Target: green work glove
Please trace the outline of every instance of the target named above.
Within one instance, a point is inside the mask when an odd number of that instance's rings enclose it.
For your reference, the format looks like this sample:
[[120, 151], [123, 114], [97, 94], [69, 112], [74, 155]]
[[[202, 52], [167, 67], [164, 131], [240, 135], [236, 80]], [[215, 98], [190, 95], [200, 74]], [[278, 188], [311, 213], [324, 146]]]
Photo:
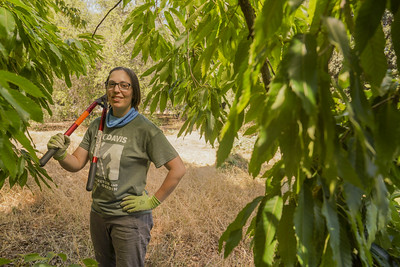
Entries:
[[60, 133], [57, 134], [52, 136], [49, 140], [47, 144], [47, 148], [50, 149], [57, 149], [58, 147], [58, 151], [54, 154], [53, 158], [59, 161], [65, 159], [65, 158], [67, 155], [67, 151], [66, 151], [70, 143], [70, 137]]
[[155, 196], [149, 197], [146, 192], [143, 192], [141, 196], [139, 196], [131, 195], [124, 198], [123, 199], [121, 206], [123, 207], [123, 211], [125, 211], [129, 213], [141, 211], [146, 210], [151, 210], [157, 207], [160, 203], [160, 202]]

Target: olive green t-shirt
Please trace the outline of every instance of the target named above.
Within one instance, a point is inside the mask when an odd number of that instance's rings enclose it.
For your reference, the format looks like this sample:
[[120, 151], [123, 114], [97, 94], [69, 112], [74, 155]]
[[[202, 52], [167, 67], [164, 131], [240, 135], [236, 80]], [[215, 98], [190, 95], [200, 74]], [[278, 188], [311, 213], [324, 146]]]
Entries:
[[[96, 212], [104, 216], [113, 216], [130, 215], [123, 211], [120, 205], [122, 199], [129, 195], [141, 195], [145, 188], [146, 184], [148, 170], [151, 162], [158, 168], [179, 155], [169, 142], [161, 130], [141, 114], [139, 114], [133, 120], [124, 126], [119, 128], [108, 128], [105, 124], [97, 164], [96, 176], [92, 193], [92, 209]], [[84, 149], [88, 151], [90, 160], [93, 155], [100, 118], [96, 118], [90, 125], [80, 145]]]

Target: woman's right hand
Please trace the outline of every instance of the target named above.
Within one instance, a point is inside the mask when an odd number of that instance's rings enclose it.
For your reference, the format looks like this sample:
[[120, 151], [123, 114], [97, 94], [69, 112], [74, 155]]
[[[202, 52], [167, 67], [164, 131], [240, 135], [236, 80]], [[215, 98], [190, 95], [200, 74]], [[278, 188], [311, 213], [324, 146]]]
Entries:
[[50, 149], [58, 149], [58, 151], [54, 154], [53, 158], [59, 161], [64, 159], [67, 155], [67, 149], [70, 144], [70, 137], [60, 133], [57, 134], [52, 136], [49, 140], [47, 144], [47, 148]]

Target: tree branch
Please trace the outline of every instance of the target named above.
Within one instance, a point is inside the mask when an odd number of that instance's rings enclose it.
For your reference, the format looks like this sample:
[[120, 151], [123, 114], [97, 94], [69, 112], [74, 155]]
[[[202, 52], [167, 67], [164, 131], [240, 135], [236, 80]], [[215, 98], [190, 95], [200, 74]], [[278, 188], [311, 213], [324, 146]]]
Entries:
[[238, 3], [244, 15], [249, 32], [249, 37], [254, 38], [253, 33], [253, 29], [255, 17], [255, 12], [248, 0], [238, 0]]
[[119, 0], [106, 14], [100, 22], [96, 27], [94, 33], [93, 31], [92, 38], [93, 38], [96, 33], [98, 29], [102, 23], [104, 21], [111, 11], [115, 9], [122, 1], [123, 0]]
[[[238, 0], [238, 3], [244, 15], [249, 32], [249, 38], [255, 39], [254, 38], [254, 22], [256, 17], [254, 9], [251, 5], [249, 1], [250, 0]], [[268, 66], [268, 58], [264, 63], [260, 70], [261, 72], [262, 78], [265, 88], [265, 89], [268, 93], [268, 87], [271, 79], [271, 75]]]

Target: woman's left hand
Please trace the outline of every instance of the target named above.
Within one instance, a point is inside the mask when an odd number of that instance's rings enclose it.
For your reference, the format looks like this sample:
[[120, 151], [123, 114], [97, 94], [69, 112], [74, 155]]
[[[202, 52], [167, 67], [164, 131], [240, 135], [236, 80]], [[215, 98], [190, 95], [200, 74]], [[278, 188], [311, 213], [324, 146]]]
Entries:
[[131, 195], [124, 198], [122, 202], [121, 203], [122, 208], [123, 206], [123, 211], [130, 213], [146, 210], [151, 210], [157, 207], [160, 203], [160, 202], [155, 196], [149, 197], [146, 192], [142, 192], [144, 193], [140, 196]]

